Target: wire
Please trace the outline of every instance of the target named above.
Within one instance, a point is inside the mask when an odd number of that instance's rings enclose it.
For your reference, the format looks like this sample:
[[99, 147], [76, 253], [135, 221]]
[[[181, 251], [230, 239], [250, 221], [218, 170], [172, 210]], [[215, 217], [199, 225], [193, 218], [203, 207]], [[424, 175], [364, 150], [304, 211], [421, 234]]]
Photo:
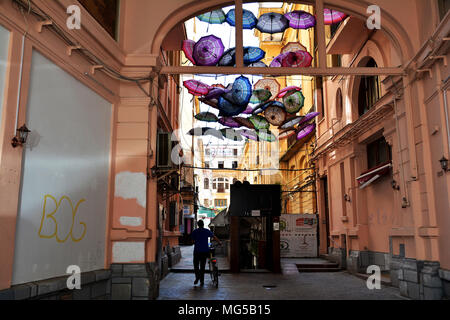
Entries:
[[308, 171], [315, 170], [315, 168], [292, 169], [271, 168], [251, 169], [228, 168], [208, 168], [204, 167], [190, 166], [185, 165], [182, 167], [194, 169], [208, 170], [215, 171], [219, 170], [232, 171], [249, 172], [270, 171], [284, 171], [289, 172], [304, 171]]

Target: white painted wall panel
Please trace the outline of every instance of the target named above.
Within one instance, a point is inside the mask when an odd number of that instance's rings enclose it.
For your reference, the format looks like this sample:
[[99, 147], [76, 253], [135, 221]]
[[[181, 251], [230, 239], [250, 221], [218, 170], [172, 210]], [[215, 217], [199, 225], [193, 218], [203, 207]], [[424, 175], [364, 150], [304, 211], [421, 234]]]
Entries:
[[9, 42], [10, 36], [10, 32], [1, 26], [0, 27], [0, 127], [2, 122], [3, 104], [4, 97], [5, 91], [5, 85], [6, 79], [5, 79], [8, 60]]
[[110, 139], [112, 110], [111, 104], [37, 52], [33, 52], [31, 78], [27, 115], [27, 126], [32, 130], [30, 145], [26, 148], [24, 156], [21, 198], [18, 216], [13, 280], [13, 284], [23, 283], [65, 275], [68, 265], [79, 265], [82, 272], [96, 270], [104, 268], [105, 245], [105, 231], [109, 166]]

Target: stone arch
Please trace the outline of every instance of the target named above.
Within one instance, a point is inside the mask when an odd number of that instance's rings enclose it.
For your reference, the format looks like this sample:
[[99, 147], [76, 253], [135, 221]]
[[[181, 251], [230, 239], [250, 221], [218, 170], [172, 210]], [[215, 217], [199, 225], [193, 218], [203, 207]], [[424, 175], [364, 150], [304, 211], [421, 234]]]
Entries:
[[[196, 1], [192, 0], [168, 13], [168, 16], [162, 18], [162, 22], [159, 26], [153, 39], [151, 39], [151, 53], [154, 55], [159, 55], [160, 48], [164, 39], [176, 25], [201, 13], [226, 6], [233, 5], [235, 1], [225, 0], [212, 0]], [[408, 34], [399, 21], [385, 9], [381, 9], [383, 30], [391, 41], [403, 64], [412, 57], [413, 53], [412, 42]], [[331, 9], [335, 9], [341, 11], [358, 18], [366, 20], [368, 15], [367, 10], [369, 6], [377, 3], [381, 3], [386, 0], [380, 0], [371, 2], [363, 0], [356, 1], [352, 0], [333, 0], [333, 3], [324, 2], [324, 6]], [[290, 1], [293, 3], [298, 3], [314, 5], [315, 0], [305, 0], [301, 1]], [[251, 2], [256, 2], [253, 0], [243, 0], [244, 3]], [[267, 2], [270, 0], [261, 0], [258, 2]]]

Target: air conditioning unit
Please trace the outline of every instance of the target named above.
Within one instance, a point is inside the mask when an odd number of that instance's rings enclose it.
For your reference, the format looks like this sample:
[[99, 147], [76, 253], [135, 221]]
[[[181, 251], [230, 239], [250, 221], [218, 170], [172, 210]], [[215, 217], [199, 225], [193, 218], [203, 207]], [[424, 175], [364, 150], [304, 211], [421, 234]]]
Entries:
[[172, 147], [171, 134], [167, 132], [158, 132], [157, 141], [157, 156], [156, 158], [157, 168], [172, 168], [173, 164], [171, 160]]

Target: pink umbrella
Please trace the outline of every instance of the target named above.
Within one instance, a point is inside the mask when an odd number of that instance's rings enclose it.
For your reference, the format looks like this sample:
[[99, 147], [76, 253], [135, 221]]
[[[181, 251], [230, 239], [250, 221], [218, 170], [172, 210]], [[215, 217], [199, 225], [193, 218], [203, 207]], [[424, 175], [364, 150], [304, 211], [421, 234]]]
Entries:
[[194, 47], [196, 42], [192, 40], [184, 40], [183, 43], [182, 49], [187, 59], [193, 63], [195, 66], [195, 61], [193, 57], [193, 53]]
[[324, 21], [325, 25], [331, 25], [339, 23], [344, 20], [348, 15], [344, 13], [334, 10], [325, 8], [324, 11]]
[[290, 52], [286, 54], [281, 63], [282, 67], [310, 67], [312, 62], [312, 56], [306, 51], [302, 51], [301, 50], [294, 52]]
[[207, 95], [210, 89], [210, 86], [199, 81], [195, 80], [187, 80], [183, 82], [184, 86], [188, 89], [189, 93], [195, 96], [202, 96]]
[[296, 86], [289, 86], [283, 89], [278, 93], [277, 98], [282, 98], [290, 91], [301, 91], [302, 89], [300, 87]]
[[281, 54], [274, 58], [270, 65], [270, 67], [281, 67], [282, 65], [282, 61], [284, 58], [289, 52], [284, 52], [286, 53], [281, 53]]

